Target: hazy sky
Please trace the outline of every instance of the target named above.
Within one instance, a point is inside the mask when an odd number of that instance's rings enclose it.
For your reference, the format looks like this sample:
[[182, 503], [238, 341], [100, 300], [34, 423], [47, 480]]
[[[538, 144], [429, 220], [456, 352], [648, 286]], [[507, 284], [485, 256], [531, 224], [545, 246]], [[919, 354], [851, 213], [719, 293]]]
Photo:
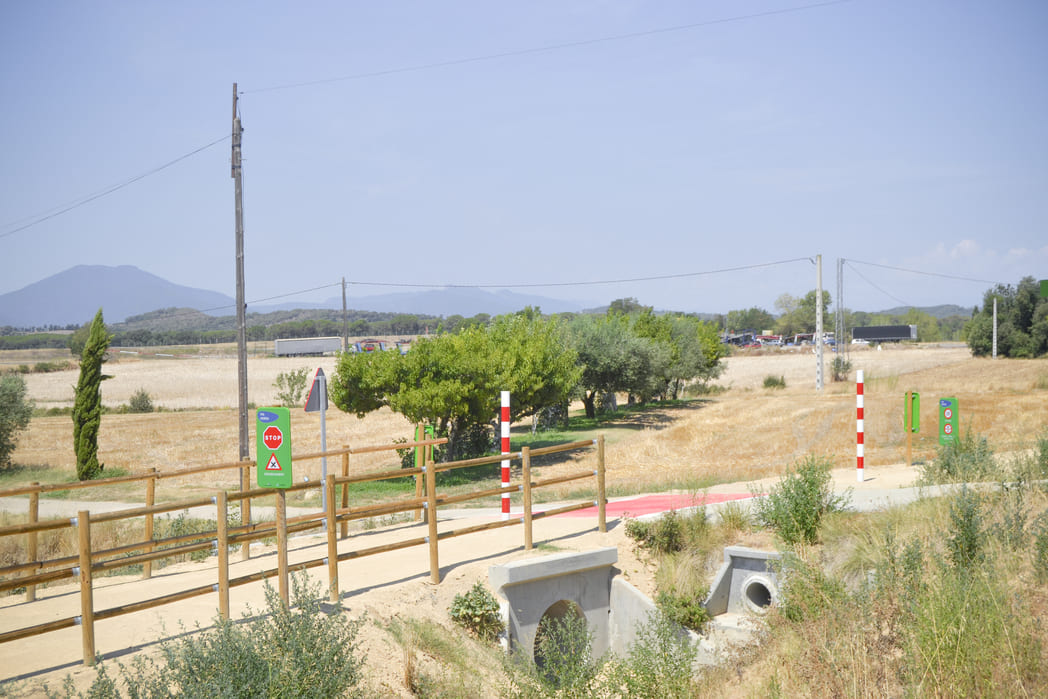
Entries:
[[[780, 294], [802, 295], [815, 286], [814, 255], [822, 254], [824, 287], [836, 297], [836, 259], [845, 257], [844, 305], [857, 310], [946, 303], [976, 305], [992, 282], [1048, 277], [1048, 7], [1043, 0], [867, 0], [813, 3], [800, 0], [437, 2], [10, 2], [0, 3], [0, 293], [12, 291], [78, 264], [134, 265], [180, 284], [234, 294], [234, 185], [229, 168], [233, 82], [242, 93], [247, 299], [254, 301], [349, 280], [351, 296], [399, 290], [367, 284], [560, 285], [515, 290], [597, 304], [628, 296], [660, 308], [715, 312], [758, 305], [772, 311]], [[214, 145], [107, 195], [23, 229], [19, 228], [217, 141]], [[570, 286], [566, 284], [690, 274], [662, 281]], [[287, 300], [315, 301], [339, 295], [332, 286]]]

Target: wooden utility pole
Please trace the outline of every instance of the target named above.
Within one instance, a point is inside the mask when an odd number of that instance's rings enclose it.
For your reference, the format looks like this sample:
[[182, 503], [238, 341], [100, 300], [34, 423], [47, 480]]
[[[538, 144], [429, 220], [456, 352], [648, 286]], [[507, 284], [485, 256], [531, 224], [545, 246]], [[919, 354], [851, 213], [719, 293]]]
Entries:
[[241, 147], [242, 127], [237, 108], [237, 83], [233, 83], [232, 146], [231, 175], [235, 182], [235, 227], [236, 249], [236, 293], [237, 317], [239, 442], [239, 459], [243, 461], [249, 459], [248, 428], [248, 407], [246, 331], [246, 307], [244, 291], [244, 256]]
[[346, 282], [344, 276], [342, 279], [342, 308], [343, 330], [343, 351], [348, 353], [348, 320], [346, 294]]

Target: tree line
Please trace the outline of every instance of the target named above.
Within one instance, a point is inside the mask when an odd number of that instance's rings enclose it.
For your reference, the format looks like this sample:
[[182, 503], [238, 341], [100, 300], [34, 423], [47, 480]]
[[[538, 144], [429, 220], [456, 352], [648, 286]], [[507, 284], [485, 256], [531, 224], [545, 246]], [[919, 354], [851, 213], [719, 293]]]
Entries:
[[454, 331], [418, 339], [406, 355], [390, 352], [341, 354], [330, 386], [332, 400], [339, 409], [362, 416], [386, 406], [415, 423], [424, 422], [434, 425], [437, 433], [450, 439], [443, 458], [453, 460], [491, 452], [501, 391], [510, 390], [512, 420], [552, 413], [566, 416], [567, 403], [574, 398], [582, 399], [588, 418], [604, 407], [614, 408], [614, 394], [628, 394], [628, 400], [641, 403], [658, 399], [677, 398], [689, 382], [707, 382], [720, 374], [726, 350], [714, 325], [683, 314], [656, 314], [649, 306], [627, 313], [613, 306], [606, 314], [544, 317], [531, 307], [515, 314], [499, 316], [486, 325], [469, 325]]

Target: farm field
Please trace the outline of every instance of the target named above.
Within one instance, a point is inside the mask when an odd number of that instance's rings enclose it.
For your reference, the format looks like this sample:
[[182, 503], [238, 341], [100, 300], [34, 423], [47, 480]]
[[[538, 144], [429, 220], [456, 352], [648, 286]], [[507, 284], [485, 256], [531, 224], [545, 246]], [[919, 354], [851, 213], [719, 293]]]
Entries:
[[[824, 390], [815, 391], [815, 360], [810, 353], [739, 354], [726, 359], [726, 372], [715, 382], [722, 390], [683, 403], [636, 413], [606, 422], [599, 431], [607, 436], [608, 487], [612, 494], [676, 489], [696, 490], [718, 482], [746, 481], [777, 475], [806, 454], [828, 455], [838, 468], [855, 464], [855, 380], [832, 383], [827, 353]], [[1025, 448], [1048, 423], [1048, 361], [974, 359], [964, 346], [897, 346], [878, 351], [869, 348], [853, 349], [849, 355], [854, 368], [865, 372], [865, 460], [868, 469], [905, 461], [906, 443], [901, 414], [904, 392], [910, 390], [922, 393], [922, 430], [913, 440], [914, 460], [931, 458], [937, 445], [937, 398], [957, 397], [962, 428], [989, 436], [996, 451]], [[165, 470], [237, 460], [236, 359], [231, 357], [192, 359], [121, 359], [107, 363], [105, 371], [115, 377], [103, 383], [103, 402], [112, 408], [126, 403], [134, 392], [144, 387], [161, 413], [104, 415], [99, 444], [100, 460], [109, 467], [130, 472]], [[33, 471], [74, 471], [70, 417], [66, 415], [35, 417], [20, 439], [13, 460], [25, 467], [23, 481], [35, 480]], [[411, 426], [400, 416], [384, 409], [360, 419], [331, 408], [327, 414], [327, 443], [330, 448], [387, 444], [411, 436]], [[277, 373], [320, 366], [331, 377], [336, 359], [252, 357], [248, 361], [249, 400], [258, 407], [275, 403]], [[28, 392], [39, 408], [70, 406], [77, 373], [72, 370], [26, 376]], [[293, 411], [293, 441], [296, 454], [320, 450], [319, 414]], [[393, 466], [389, 455], [353, 455], [353, 470]], [[202, 488], [228, 484], [219, 476], [205, 476], [194, 483]], [[302, 476], [319, 476], [319, 461], [304, 462]], [[763, 388], [768, 376], [785, 379], [785, 389]], [[536, 465], [550, 470], [577, 468], [578, 462]], [[531, 423], [515, 425], [514, 434], [527, 432]]]

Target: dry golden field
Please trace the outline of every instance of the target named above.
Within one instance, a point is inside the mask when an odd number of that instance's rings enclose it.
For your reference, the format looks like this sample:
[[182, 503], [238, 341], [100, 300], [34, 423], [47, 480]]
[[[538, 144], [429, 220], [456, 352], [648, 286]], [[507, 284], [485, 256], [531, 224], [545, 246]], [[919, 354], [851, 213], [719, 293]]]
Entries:
[[[608, 425], [608, 484], [612, 492], [633, 492], [671, 488], [697, 489], [716, 482], [747, 481], [779, 474], [805, 454], [828, 455], [839, 468], [855, 464], [855, 381], [832, 383], [827, 352], [824, 391], [815, 391], [815, 358], [809, 351], [731, 356], [717, 384], [726, 390], [679, 407], [654, 410]], [[878, 465], [904, 462], [906, 442], [901, 417], [904, 391], [913, 390], [922, 394], [922, 432], [914, 438], [914, 460], [931, 458], [937, 443], [938, 397], [958, 397], [962, 427], [987, 436], [997, 453], [1026, 448], [1048, 424], [1048, 361], [974, 359], [964, 346], [852, 348], [852, 368], [865, 370], [866, 467], [872, 475]], [[141, 415], [105, 415], [99, 442], [100, 459], [108, 466], [138, 472], [153, 468], [164, 470], [237, 460], [236, 361], [233, 357], [183, 359], [122, 358], [105, 366], [114, 378], [103, 383], [103, 401], [111, 407], [125, 403], [136, 390], [144, 387], [164, 412]], [[74, 470], [69, 416], [36, 417], [21, 438], [13, 458], [18, 464]], [[408, 421], [384, 409], [361, 420], [332, 408], [328, 413], [328, 447], [386, 444], [411, 436]], [[335, 358], [305, 359], [253, 357], [249, 360], [249, 401], [260, 406], [274, 403], [276, 374], [306, 365], [333, 374]], [[39, 407], [71, 405], [75, 371], [28, 375], [28, 391]], [[293, 439], [296, 453], [319, 450], [319, 415], [293, 411]], [[353, 455], [354, 471], [393, 463], [388, 455]], [[296, 465], [296, 474], [319, 476], [318, 460]], [[765, 376], [785, 377], [785, 389], [762, 388]], [[200, 476], [193, 483], [206, 488], [226, 481], [218, 476]], [[549, 473], [576, 468], [577, 462], [546, 465]], [[578, 458], [586, 464], [595, 458], [589, 453]]]

